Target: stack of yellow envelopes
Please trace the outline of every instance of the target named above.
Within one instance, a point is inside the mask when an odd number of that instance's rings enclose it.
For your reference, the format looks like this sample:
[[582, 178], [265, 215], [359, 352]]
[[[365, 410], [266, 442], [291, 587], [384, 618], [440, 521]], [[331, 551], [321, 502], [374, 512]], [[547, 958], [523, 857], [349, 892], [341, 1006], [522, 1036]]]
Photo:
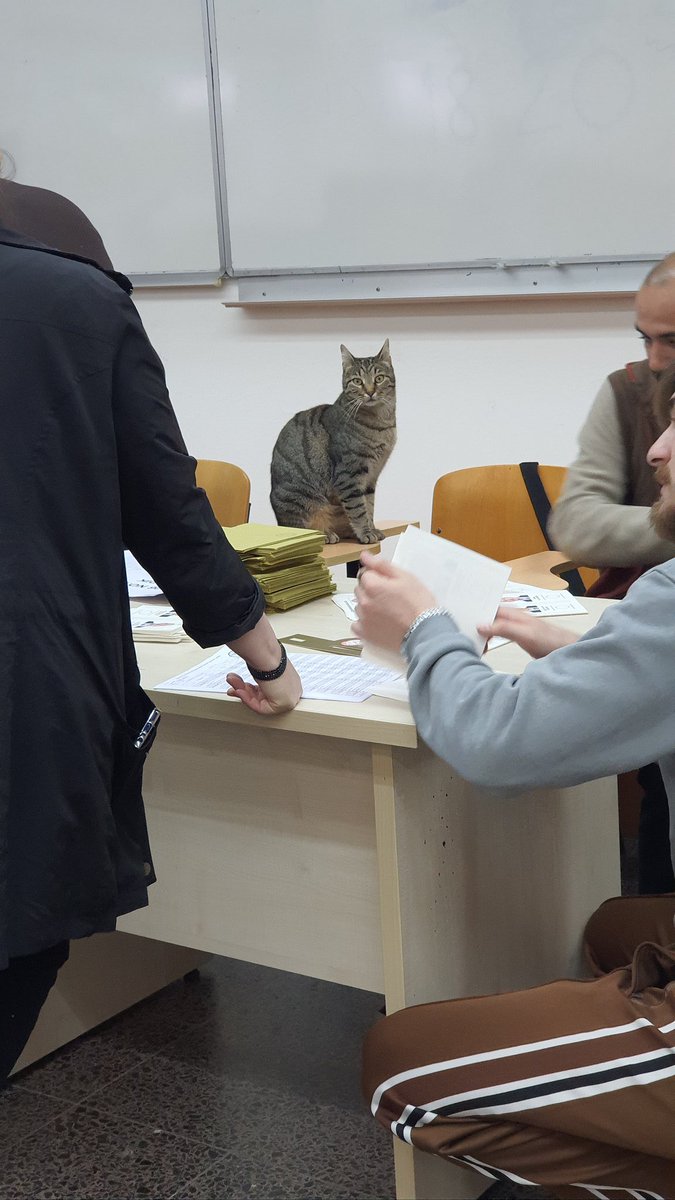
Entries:
[[266, 599], [267, 608], [272, 611], [284, 611], [313, 599], [331, 594], [336, 588], [321, 554], [325, 541], [323, 532], [289, 527], [250, 523], [224, 529], [226, 536], [262, 589]]

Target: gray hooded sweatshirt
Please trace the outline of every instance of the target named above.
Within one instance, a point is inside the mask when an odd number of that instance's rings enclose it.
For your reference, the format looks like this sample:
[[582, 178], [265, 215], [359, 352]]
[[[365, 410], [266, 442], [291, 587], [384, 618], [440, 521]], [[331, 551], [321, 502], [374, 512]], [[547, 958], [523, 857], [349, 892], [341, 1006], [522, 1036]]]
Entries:
[[477, 653], [449, 616], [437, 615], [420, 624], [405, 646], [412, 709], [420, 734], [428, 746], [466, 779], [481, 787], [511, 791], [568, 786], [641, 767], [646, 762], [659, 761], [669, 801], [671, 820], [671, 852], [675, 861], [675, 641], [669, 624], [675, 612], [675, 558], [647, 572], [631, 588], [626, 598], [604, 612], [596, 626], [576, 643], [529, 662], [522, 676], [495, 673]]

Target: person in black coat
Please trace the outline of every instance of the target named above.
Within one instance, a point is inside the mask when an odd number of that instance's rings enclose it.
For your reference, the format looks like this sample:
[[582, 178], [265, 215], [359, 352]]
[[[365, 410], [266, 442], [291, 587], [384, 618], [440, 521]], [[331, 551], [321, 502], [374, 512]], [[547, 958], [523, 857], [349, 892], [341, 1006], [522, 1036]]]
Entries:
[[163, 370], [128, 295], [128, 281], [0, 226], [0, 808], [0, 1087], [22, 1050], [72, 939], [115, 928], [116, 917], [145, 905], [154, 876], [141, 796], [141, 771], [155, 728], [136, 744], [154, 707], [141, 689], [132, 640], [123, 551], [127, 546], [155, 579], [182, 618], [188, 634], [203, 647], [229, 644], [257, 672], [273, 676], [254, 687], [229, 676], [232, 692], [259, 713], [283, 712], [297, 704], [302, 686], [264, 615], [264, 596], [225, 537], [204, 494], [195, 484], [195, 461], [188, 455], [167, 394]]

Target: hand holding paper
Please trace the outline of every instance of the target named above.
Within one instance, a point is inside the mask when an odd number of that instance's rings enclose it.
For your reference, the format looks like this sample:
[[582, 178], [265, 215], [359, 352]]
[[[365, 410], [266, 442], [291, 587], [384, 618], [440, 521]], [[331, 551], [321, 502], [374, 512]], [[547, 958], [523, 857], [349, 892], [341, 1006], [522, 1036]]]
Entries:
[[372, 646], [398, 654], [402, 639], [413, 620], [422, 612], [438, 603], [432, 592], [415, 576], [382, 558], [364, 553], [361, 560], [364, 568], [357, 585], [356, 594], [358, 618], [353, 627], [354, 634]]
[[482, 653], [485, 639], [477, 631], [477, 626], [492, 623], [510, 573], [510, 568], [456, 544], [409, 526], [400, 537], [391, 565], [376, 558], [371, 562], [362, 557], [366, 567], [357, 587], [356, 595], [360, 619], [355, 630], [365, 643], [362, 657], [405, 671], [405, 663], [398, 651], [403, 637], [414, 618], [427, 608], [439, 606], [448, 609], [460, 630], [472, 641], [478, 653]]

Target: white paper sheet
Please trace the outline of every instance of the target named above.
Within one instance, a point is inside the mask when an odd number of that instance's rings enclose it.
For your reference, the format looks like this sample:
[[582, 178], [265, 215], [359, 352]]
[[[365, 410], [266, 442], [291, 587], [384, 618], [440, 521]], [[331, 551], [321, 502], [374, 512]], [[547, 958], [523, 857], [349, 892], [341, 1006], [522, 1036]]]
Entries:
[[132, 630], [145, 627], [170, 628], [182, 628], [182, 620], [172, 608], [162, 606], [138, 605], [130, 609]]
[[162, 595], [162, 591], [141, 565], [129, 551], [125, 550], [124, 555], [127, 578], [129, 598], [142, 598]]
[[374, 689], [373, 694], [381, 698], [390, 699], [405, 703], [409, 703], [409, 687], [406, 677], [400, 677], [387, 684], [378, 684]]
[[350, 622], [356, 621], [356, 602], [353, 593], [335, 593], [332, 597], [333, 602], [345, 613]]
[[[577, 598], [567, 590], [542, 589], [520, 584], [509, 582], [504, 591], [503, 601], [517, 608], [525, 609], [535, 616], [542, 617], [556, 617], [582, 614], [588, 612]], [[488, 641], [487, 648], [488, 652], [508, 643], [509, 639], [496, 635]]]
[[519, 608], [526, 609], [537, 616], [556, 616], [582, 614], [588, 612], [574, 595], [567, 590], [558, 590], [537, 588], [526, 585], [508, 582], [504, 590], [503, 600]]
[[[448, 609], [459, 628], [472, 642], [480, 655], [485, 644], [477, 631], [477, 625], [491, 623], [501, 600], [510, 572], [509, 567], [451, 542], [408, 525], [399, 540], [391, 562], [415, 575], [432, 591], [438, 605]], [[387, 666], [399, 673], [407, 671], [403, 657], [365, 644], [361, 659]]]
[[153, 605], [138, 605], [130, 609], [132, 633], [135, 641], [162, 641], [177, 642], [188, 638], [183, 629], [182, 620], [172, 608]]
[[[317, 652], [305, 654], [288, 654], [300, 676], [303, 686], [302, 696], [306, 699], [337, 700], [351, 702], [362, 702], [372, 695], [376, 685], [389, 683], [396, 678], [396, 672], [363, 661], [359, 658]], [[237, 672], [247, 683], [253, 681], [244, 661], [225, 646], [215, 654], [193, 668], [158, 685], [158, 689], [196, 692], [227, 693], [226, 673]]]

